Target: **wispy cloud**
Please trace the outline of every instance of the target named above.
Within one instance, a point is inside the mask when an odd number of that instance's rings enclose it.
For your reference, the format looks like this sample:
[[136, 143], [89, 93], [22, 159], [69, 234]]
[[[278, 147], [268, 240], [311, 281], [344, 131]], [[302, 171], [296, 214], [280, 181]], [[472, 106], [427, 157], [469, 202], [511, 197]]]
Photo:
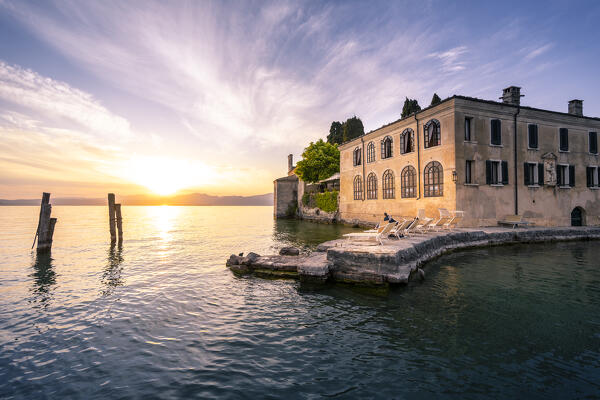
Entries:
[[[62, 118], [76, 123], [91, 132], [119, 138], [132, 136], [129, 123], [125, 118], [112, 114], [89, 94], [74, 88], [66, 83], [43, 77], [31, 70], [9, 65], [0, 60], [0, 98], [51, 118]], [[19, 118], [20, 122], [32, 123], [31, 119]], [[12, 114], [13, 121], [18, 115]]]
[[529, 61], [545, 53], [553, 47], [553, 43], [549, 43], [532, 49], [528, 49], [524, 50], [526, 51], [525, 59]]
[[458, 46], [445, 51], [440, 52], [436, 52], [429, 54], [429, 58], [439, 59], [442, 64], [442, 70], [446, 72], [457, 72], [465, 70], [465, 65], [466, 63], [463, 56], [467, 51], [467, 46]]

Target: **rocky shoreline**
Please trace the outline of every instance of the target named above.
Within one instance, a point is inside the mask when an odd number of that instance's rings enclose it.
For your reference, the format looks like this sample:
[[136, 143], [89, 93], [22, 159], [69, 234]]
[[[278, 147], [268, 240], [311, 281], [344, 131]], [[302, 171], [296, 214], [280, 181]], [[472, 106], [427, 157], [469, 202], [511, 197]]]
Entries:
[[423, 279], [424, 271], [418, 268], [428, 261], [452, 250], [506, 244], [577, 240], [600, 240], [600, 227], [531, 228], [517, 229], [491, 227], [475, 229], [461, 229], [450, 232], [434, 232], [417, 236], [386, 241], [383, 245], [339, 239], [320, 244], [314, 252], [308, 255], [299, 255], [298, 249], [284, 247], [279, 255], [261, 256], [252, 252], [246, 255], [231, 255], [226, 264], [229, 269], [236, 274], [254, 274], [258, 276], [298, 278], [302, 281], [323, 283], [329, 281], [374, 285], [405, 284], [414, 279]]

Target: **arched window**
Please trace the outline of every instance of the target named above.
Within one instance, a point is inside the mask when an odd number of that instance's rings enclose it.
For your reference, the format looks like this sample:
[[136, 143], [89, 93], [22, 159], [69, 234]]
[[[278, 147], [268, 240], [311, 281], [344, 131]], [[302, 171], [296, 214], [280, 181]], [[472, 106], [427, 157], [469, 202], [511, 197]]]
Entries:
[[377, 179], [374, 173], [372, 171], [367, 177], [367, 199], [377, 199]]
[[353, 187], [354, 191], [354, 200], [362, 200], [363, 198], [363, 185], [361, 176], [357, 175], [354, 179]]
[[438, 120], [432, 119], [424, 125], [424, 147], [427, 148], [437, 146], [441, 144], [441, 135], [440, 124]]
[[410, 166], [406, 166], [402, 171], [401, 176], [402, 181], [401, 188], [401, 198], [412, 198], [416, 197], [416, 171], [414, 167]]
[[362, 153], [360, 148], [358, 147], [354, 149], [353, 156], [353, 164], [354, 166], [358, 166], [361, 165], [361, 158]]
[[424, 197], [436, 197], [443, 196], [443, 169], [440, 163], [436, 161], [432, 161], [425, 166], [424, 173]]
[[367, 146], [367, 162], [370, 163], [375, 161], [375, 146], [373, 142], [369, 142], [369, 143]]
[[392, 157], [393, 153], [392, 148], [393, 150], [393, 141], [391, 137], [390, 136], [386, 136], [381, 142], [381, 158], [384, 159]]
[[400, 139], [400, 148], [401, 154], [409, 153], [414, 151], [414, 133], [412, 129], [408, 128], [402, 132]]
[[388, 169], [383, 173], [382, 180], [382, 187], [383, 199], [395, 199], [395, 188], [394, 175], [392, 170]]

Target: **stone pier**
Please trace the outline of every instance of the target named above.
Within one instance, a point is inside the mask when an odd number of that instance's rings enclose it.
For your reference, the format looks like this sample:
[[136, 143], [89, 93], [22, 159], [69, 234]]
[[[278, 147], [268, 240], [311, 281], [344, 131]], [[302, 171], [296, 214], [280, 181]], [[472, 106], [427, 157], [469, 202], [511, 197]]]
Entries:
[[253, 273], [262, 276], [285, 277], [293, 277], [305, 281], [324, 282], [328, 280], [347, 283], [385, 285], [390, 284], [404, 284], [416, 277], [418, 268], [428, 261], [445, 253], [458, 249], [480, 247], [505, 244], [577, 240], [600, 240], [600, 227], [528, 228], [513, 229], [497, 227], [475, 229], [460, 229], [449, 232], [435, 232], [397, 239], [387, 239], [382, 246], [373, 242], [339, 239], [320, 244], [315, 252], [309, 255], [278, 255], [260, 256], [251, 252], [246, 257], [232, 255], [226, 264], [234, 273], [241, 274]]

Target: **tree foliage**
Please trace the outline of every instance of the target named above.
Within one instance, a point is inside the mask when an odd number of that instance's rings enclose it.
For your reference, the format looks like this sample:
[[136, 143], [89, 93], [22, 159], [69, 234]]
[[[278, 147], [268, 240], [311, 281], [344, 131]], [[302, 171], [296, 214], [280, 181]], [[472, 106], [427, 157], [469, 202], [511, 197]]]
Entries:
[[344, 142], [351, 140], [364, 135], [364, 127], [362, 122], [359, 117], [354, 116], [348, 119], [342, 124], [343, 138]]
[[296, 173], [299, 178], [308, 183], [314, 183], [324, 179], [328, 178], [339, 171], [340, 163], [340, 153], [336, 145], [325, 142], [321, 139], [316, 142], [311, 142], [309, 146], [305, 148], [302, 155], [303, 159], [297, 163]]
[[434, 93], [432, 98], [430, 106], [433, 106], [437, 104], [441, 103], [441, 98], [436, 94], [438, 93]]
[[343, 130], [342, 125], [343, 124], [338, 121], [333, 121], [330, 128], [329, 133], [327, 137], [327, 142], [333, 144], [340, 144], [344, 141], [343, 138]]
[[419, 102], [415, 99], [410, 99], [406, 97], [403, 107], [401, 117], [402, 118], [408, 117], [408, 116], [421, 110], [421, 108], [418, 103]]

